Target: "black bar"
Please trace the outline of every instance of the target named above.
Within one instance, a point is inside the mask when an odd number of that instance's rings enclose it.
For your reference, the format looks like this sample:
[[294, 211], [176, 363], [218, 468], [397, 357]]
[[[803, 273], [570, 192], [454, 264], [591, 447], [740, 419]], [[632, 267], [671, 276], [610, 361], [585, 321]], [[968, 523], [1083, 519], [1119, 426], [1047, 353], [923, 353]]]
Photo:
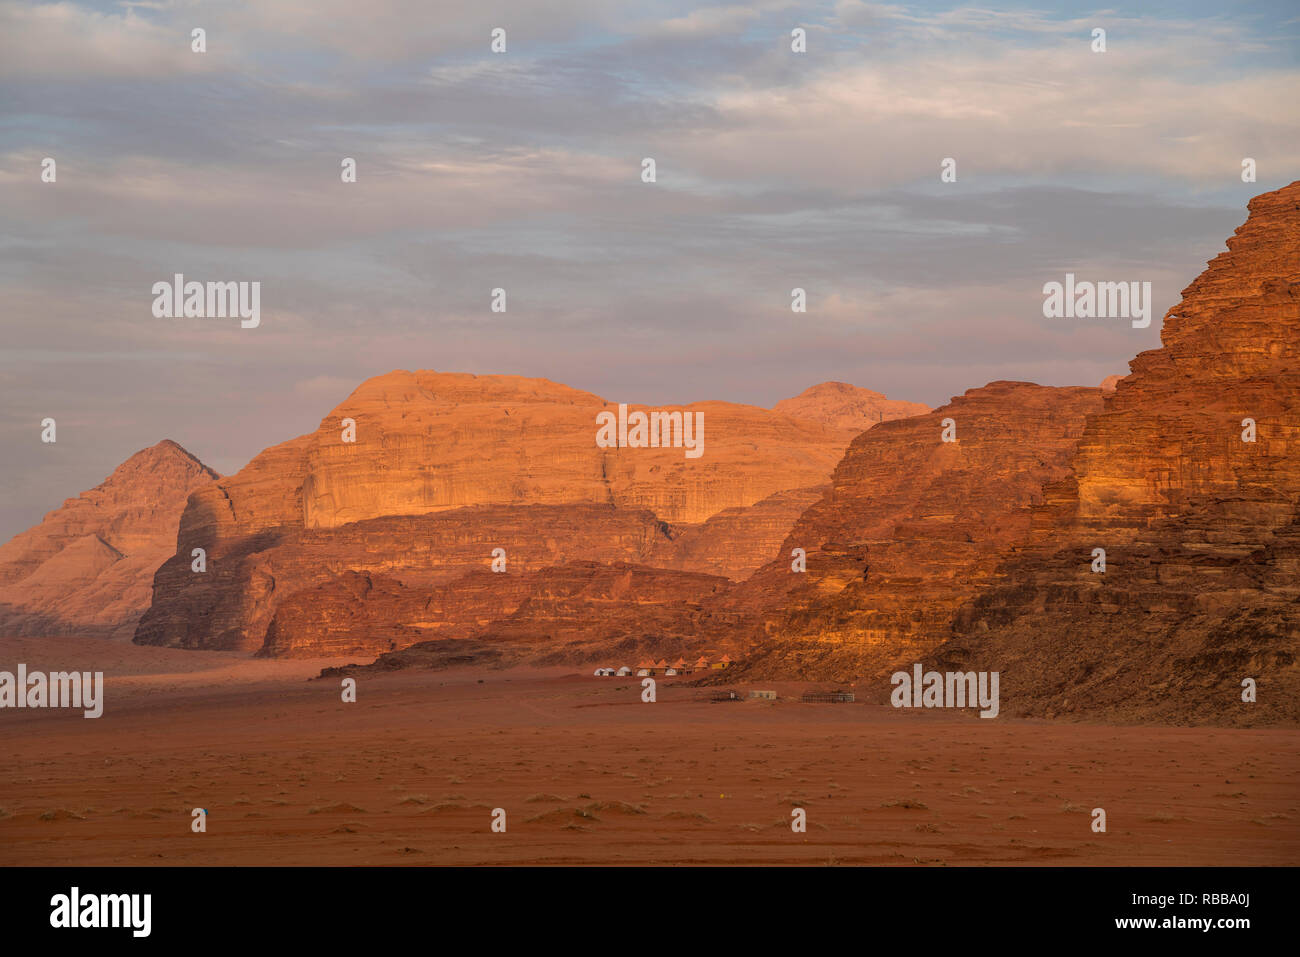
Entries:
[[[1290, 868], [614, 868], [116, 868], [0, 868], [0, 913], [6, 941], [202, 946], [274, 943], [336, 947], [348, 942], [374, 947], [384, 941], [419, 940], [447, 946], [541, 945], [548, 940], [579, 947], [635, 938], [674, 947], [684, 941], [777, 945], [773, 932], [809, 946], [908, 945], [994, 948], [1000, 945], [1131, 939], [1137, 944], [1180, 947], [1197, 940], [1228, 948], [1281, 933], [1290, 923], [1290, 898], [1296, 875]], [[101, 894], [150, 894], [149, 935], [135, 938], [132, 928], [52, 928], [53, 898], [75, 887], [84, 898]], [[1164, 922], [1243, 919], [1250, 926], [1198, 928], [1160, 925]], [[1119, 927], [1117, 921], [1154, 918], [1155, 927]]]

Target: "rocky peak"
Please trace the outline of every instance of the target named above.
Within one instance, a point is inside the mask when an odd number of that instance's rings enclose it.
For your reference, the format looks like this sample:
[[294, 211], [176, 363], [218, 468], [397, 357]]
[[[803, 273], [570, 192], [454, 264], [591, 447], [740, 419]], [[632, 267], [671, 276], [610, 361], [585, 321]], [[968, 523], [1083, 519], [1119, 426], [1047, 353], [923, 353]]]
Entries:
[[930, 411], [928, 406], [914, 402], [888, 399], [884, 394], [838, 381], [829, 381], [810, 387], [797, 396], [782, 400], [773, 407], [773, 411], [798, 418], [805, 418], [820, 422], [834, 428], [861, 432], [881, 422], [922, 414]]
[[129, 637], [149, 602], [153, 572], [174, 552], [178, 522], [190, 493], [220, 477], [173, 440], [164, 440], [127, 458], [101, 483], [46, 515], [42, 522], [0, 547], [0, 631], [16, 634], [84, 634]]

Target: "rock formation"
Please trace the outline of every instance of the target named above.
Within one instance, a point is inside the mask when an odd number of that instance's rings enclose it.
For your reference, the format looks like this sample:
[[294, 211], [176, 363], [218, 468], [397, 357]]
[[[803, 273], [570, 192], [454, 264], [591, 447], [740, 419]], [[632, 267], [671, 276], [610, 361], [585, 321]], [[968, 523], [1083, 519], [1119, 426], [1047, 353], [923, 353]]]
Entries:
[[667, 567], [684, 570], [694, 570], [741, 580], [753, 573], [758, 565], [776, 553], [788, 533], [805, 510], [821, 498], [827, 486], [819, 486], [805, 489], [793, 489], [773, 494], [749, 507], [724, 508], [700, 525], [679, 527], [676, 532], [671, 552], [665, 552], [662, 562]]
[[128, 458], [102, 483], [46, 515], [42, 522], [0, 546], [0, 634], [96, 636], [129, 639], [150, 601], [154, 572], [174, 553], [178, 523], [189, 494], [219, 477], [174, 441], [165, 440]]
[[[1090, 417], [1069, 475], [1045, 488], [1044, 503], [1034, 514], [1033, 547], [998, 569], [998, 585], [961, 610], [953, 638], [936, 659], [953, 665], [1000, 672], [1004, 711], [1015, 714], [1100, 716], [1112, 719], [1259, 724], [1300, 720], [1300, 550], [1300, 182], [1251, 200], [1248, 219], [1164, 319], [1161, 348], [1138, 355], [1101, 412]], [[1244, 679], [1257, 682], [1257, 703], [1242, 702]], [[1105, 549], [1105, 571], [1095, 571], [1094, 549]]]
[[[753, 675], [842, 680], [876, 675], [901, 656], [932, 649], [947, 637], [953, 613], [977, 590], [1006, 550], [1029, 539], [1031, 507], [1041, 500], [1043, 483], [1065, 477], [1086, 416], [1103, 406], [1100, 388], [1054, 388], [1016, 382], [996, 382], [970, 391], [931, 413], [881, 424], [856, 438], [833, 474], [829, 491], [800, 518], [780, 550], [780, 558], [745, 585], [766, 588], [761, 639], [747, 658], [746, 670]], [[805, 550], [807, 571], [801, 574], [790, 569], [796, 547]], [[955, 441], [942, 441], [950, 419]]]
[[833, 428], [840, 428], [859, 433], [879, 423], [926, 413], [931, 410], [925, 404], [899, 400], [890, 400], [883, 394], [844, 383], [831, 381], [812, 386], [799, 395], [779, 402], [773, 407], [773, 411], [787, 415], [819, 421]]
[[[767, 560], [801, 512], [818, 494], [857, 428], [830, 427], [814, 417], [782, 414], [749, 406], [710, 401], [676, 409], [704, 415], [704, 455], [689, 459], [682, 448], [601, 448], [596, 444], [597, 414], [618, 407], [597, 396], [540, 379], [399, 371], [367, 381], [323, 420], [317, 431], [266, 450], [241, 471], [196, 494], [182, 518], [175, 556], [157, 572], [153, 605], [135, 633], [137, 643], [297, 654], [385, 651], [437, 630], [462, 636], [514, 610], [509, 601], [525, 601], [520, 582], [548, 567], [578, 562], [633, 565], [700, 576], [699, 587], [713, 589], [718, 575], [742, 579]], [[506, 573], [489, 573], [501, 594], [481, 607], [449, 585], [476, 581], [498, 548], [505, 549]], [[194, 546], [208, 549], [208, 572], [193, 573], [187, 556]], [[331, 588], [355, 599], [357, 620], [328, 594]]]
[[[709, 609], [712, 600], [733, 584], [725, 578], [620, 562], [602, 563], [579, 560], [507, 577], [479, 568], [427, 593], [412, 589], [369, 606], [376, 612], [359, 623], [353, 618], [367, 606], [333, 587], [296, 595], [282, 604], [271, 624], [263, 654], [291, 655], [296, 649], [279, 646], [279, 633], [311, 635], [310, 653], [355, 654], [368, 658], [384, 652], [374, 666], [379, 670], [413, 666], [436, 667], [461, 661], [576, 665], [589, 662], [633, 664], [646, 657], [674, 657], [719, 647], [709, 636], [723, 619]], [[403, 616], [417, 625], [394, 627], [393, 598], [404, 603]], [[320, 625], [321, 618], [340, 621], [333, 634]], [[357, 582], [354, 592], [367, 586]]]

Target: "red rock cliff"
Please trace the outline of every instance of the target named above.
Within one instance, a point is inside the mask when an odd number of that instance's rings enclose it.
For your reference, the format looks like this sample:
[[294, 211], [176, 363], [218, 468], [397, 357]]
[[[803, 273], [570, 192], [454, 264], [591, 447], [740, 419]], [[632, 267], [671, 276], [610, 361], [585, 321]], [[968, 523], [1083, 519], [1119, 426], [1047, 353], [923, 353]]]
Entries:
[[[704, 575], [743, 578], [767, 559], [832, 469], [855, 432], [812, 419], [717, 401], [680, 408], [704, 413], [704, 455], [689, 459], [681, 448], [601, 448], [596, 444], [597, 412], [618, 410], [603, 398], [540, 379], [402, 371], [368, 380], [324, 419], [317, 431], [266, 450], [242, 470], [196, 495], [182, 518], [175, 556], [157, 573], [153, 605], [135, 634], [137, 643], [254, 650], [277, 654], [306, 654], [338, 646], [339, 615], [314, 646], [304, 614], [288, 612], [269, 633], [282, 601], [335, 583], [349, 595], [364, 586], [347, 573], [378, 575], [406, 588], [432, 589], [489, 565], [494, 548], [505, 548], [509, 575], [580, 560], [629, 563]], [[386, 594], [394, 598], [392, 620], [356, 649], [387, 650], [408, 625], [398, 591], [372, 577], [365, 601], [377, 613]], [[459, 628], [482, 621], [482, 614], [456, 619], [461, 603], [450, 598], [423, 617]], [[192, 573], [188, 556], [194, 546], [208, 549], [208, 572]], [[347, 419], [355, 423], [355, 442], [342, 441]]]
[[[1000, 585], [962, 611], [943, 661], [1002, 672], [1003, 708], [1011, 713], [1096, 716], [1118, 719], [1257, 724], [1300, 721], [1300, 550], [1300, 182], [1251, 200], [1248, 219], [1164, 319], [1161, 348], [1139, 354], [1101, 412], [1090, 417], [1069, 477], [1045, 489], [1045, 505], [1034, 514], [1034, 548], [999, 569]], [[1242, 681], [1251, 677], [1259, 686], [1256, 704], [1242, 702]], [[1093, 571], [1095, 548], [1106, 550], [1105, 572]], [[1243, 442], [1244, 419], [1255, 420], [1255, 442]]]
[[[842, 680], [875, 675], [901, 655], [933, 648], [948, 636], [952, 616], [1006, 551], [1029, 537], [1031, 508], [1040, 501], [1042, 484], [1065, 475], [1088, 413], [1102, 408], [1100, 388], [1054, 388], [1015, 382], [996, 382], [970, 391], [931, 413], [881, 424], [856, 438], [834, 472], [830, 490], [800, 518], [782, 547], [779, 559], [745, 585], [767, 588], [765, 623], [745, 666], [754, 675]], [[806, 550], [806, 573], [791, 571], [792, 549]], [[946, 421], [955, 427], [955, 442], [942, 441]]]

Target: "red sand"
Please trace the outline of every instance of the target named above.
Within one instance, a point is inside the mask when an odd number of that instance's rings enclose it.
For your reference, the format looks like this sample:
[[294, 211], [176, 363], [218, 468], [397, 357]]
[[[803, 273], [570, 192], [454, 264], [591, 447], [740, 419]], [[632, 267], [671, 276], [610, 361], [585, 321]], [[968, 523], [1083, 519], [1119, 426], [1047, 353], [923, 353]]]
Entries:
[[[956, 864], [1243, 865], [1300, 863], [1300, 732], [1043, 723], [853, 705], [805, 705], [797, 701], [798, 685], [770, 684], [783, 694], [777, 702], [708, 703], [706, 690], [660, 680], [658, 703], [641, 703], [639, 682], [554, 670], [406, 672], [359, 679], [358, 704], [341, 703], [339, 680], [306, 681], [328, 662], [252, 660], [231, 654], [180, 651], [74, 639], [0, 639], [0, 670], [103, 669], [107, 677], [105, 714], [98, 721], [60, 710], [0, 710], [0, 864]], [[194, 807], [209, 809], [207, 834], [190, 832]], [[789, 829], [794, 805], [807, 809], [807, 834]], [[1090, 810], [1105, 808], [1109, 833], [1092, 833]], [[507, 810], [507, 833], [491, 832], [491, 810]]]

